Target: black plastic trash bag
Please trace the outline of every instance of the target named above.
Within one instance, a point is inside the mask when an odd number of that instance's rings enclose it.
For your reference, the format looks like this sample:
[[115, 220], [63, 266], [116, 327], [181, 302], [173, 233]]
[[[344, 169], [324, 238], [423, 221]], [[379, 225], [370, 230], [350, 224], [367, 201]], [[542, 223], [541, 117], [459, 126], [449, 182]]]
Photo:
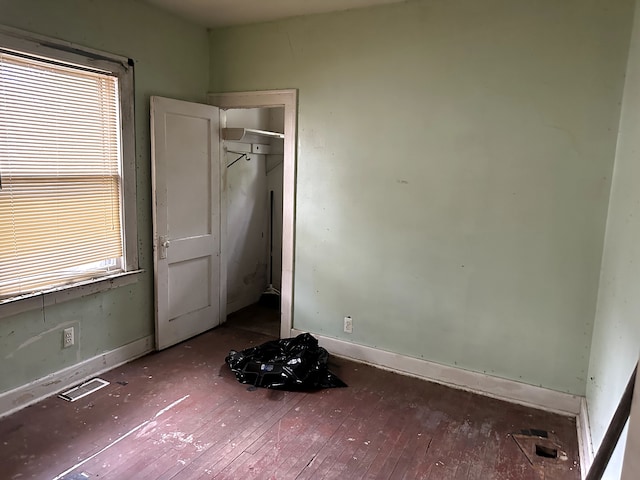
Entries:
[[328, 353], [324, 348], [318, 346], [318, 340], [307, 332], [296, 337], [267, 342], [259, 346], [250, 348], [239, 352], [231, 350], [225, 361], [234, 373], [239, 382], [260, 387], [285, 390], [314, 390], [323, 388], [346, 387], [347, 385], [329, 371], [327, 367]]

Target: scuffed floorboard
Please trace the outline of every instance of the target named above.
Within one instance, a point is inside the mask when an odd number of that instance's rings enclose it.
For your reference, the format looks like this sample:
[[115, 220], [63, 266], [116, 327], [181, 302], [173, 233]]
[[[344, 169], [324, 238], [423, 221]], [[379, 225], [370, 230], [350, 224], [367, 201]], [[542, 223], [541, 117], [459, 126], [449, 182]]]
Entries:
[[[9, 479], [98, 478], [173, 479], [359, 479], [574, 480], [580, 479], [575, 419], [507, 403], [339, 359], [332, 359], [331, 369], [350, 387], [303, 394], [260, 389], [251, 391], [237, 382], [223, 361], [229, 349], [242, 349], [262, 343], [272, 337], [226, 325], [162, 352], [152, 354], [100, 376], [112, 384], [72, 404], [52, 397], [0, 421], [0, 477]], [[533, 466], [510, 435], [531, 428], [551, 431], [568, 459], [562, 461], [542, 459]]]

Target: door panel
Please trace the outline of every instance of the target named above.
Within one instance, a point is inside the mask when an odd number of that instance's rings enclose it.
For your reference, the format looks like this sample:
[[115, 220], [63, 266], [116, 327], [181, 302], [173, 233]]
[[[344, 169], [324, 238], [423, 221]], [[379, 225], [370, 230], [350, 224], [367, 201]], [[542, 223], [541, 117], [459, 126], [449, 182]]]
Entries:
[[220, 277], [220, 190], [219, 131], [219, 110], [215, 107], [158, 97], [151, 97], [152, 160], [154, 235], [154, 255], [156, 298], [156, 348], [163, 349], [219, 325]]
[[202, 257], [173, 263], [170, 265], [169, 280], [169, 320], [175, 319], [185, 314], [192, 313], [210, 306], [211, 300], [211, 293], [207, 287], [209, 278], [211, 274], [210, 257]]
[[168, 234], [173, 238], [185, 238], [211, 234], [211, 222], [212, 210], [211, 193], [212, 189], [211, 180], [212, 175], [210, 133], [209, 119], [197, 118], [166, 112], [165, 117], [166, 123], [165, 132], [169, 132], [166, 148], [168, 158], [177, 160], [167, 162], [167, 178], [168, 216], [167, 220]]

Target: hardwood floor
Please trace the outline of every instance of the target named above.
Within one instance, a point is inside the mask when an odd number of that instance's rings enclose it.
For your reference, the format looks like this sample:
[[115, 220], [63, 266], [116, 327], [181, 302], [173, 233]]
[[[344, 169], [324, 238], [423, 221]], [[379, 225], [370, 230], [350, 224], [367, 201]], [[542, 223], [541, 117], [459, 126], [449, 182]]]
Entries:
[[[232, 479], [425, 479], [530, 480], [549, 479], [576, 480], [580, 478], [575, 419], [511, 404], [332, 357], [330, 367], [349, 387], [308, 393], [255, 389], [239, 383], [223, 361], [229, 350], [255, 346], [273, 337], [235, 327], [223, 326], [162, 352], [152, 354], [100, 376], [112, 383], [98, 392], [72, 403], [53, 397], [0, 420], [0, 477], [10, 479]], [[557, 460], [532, 455], [532, 462], [511, 435], [531, 428], [549, 431], [549, 439], [532, 438], [532, 443], [551, 442], [559, 448]]]

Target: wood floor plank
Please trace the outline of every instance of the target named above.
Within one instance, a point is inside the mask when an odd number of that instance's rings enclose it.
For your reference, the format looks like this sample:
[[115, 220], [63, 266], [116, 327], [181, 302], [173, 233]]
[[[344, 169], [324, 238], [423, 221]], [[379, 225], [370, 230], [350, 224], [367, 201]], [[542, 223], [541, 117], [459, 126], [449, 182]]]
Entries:
[[319, 478], [323, 478], [327, 469], [332, 466], [343, 449], [349, 448], [348, 444], [349, 440], [348, 431], [354, 420], [353, 414], [355, 407], [353, 404], [349, 406], [345, 405], [342, 409], [340, 414], [336, 419], [336, 423], [332, 426], [333, 431], [327, 440], [317, 453], [313, 461], [303, 471], [298, 474], [296, 478], [301, 480], [306, 479]]
[[346, 469], [345, 474], [354, 479], [363, 479], [371, 469], [373, 463], [381, 452], [386, 451], [389, 447], [390, 437], [392, 433], [397, 427], [398, 423], [396, 407], [393, 403], [385, 402], [383, 411], [379, 412], [378, 416], [371, 422], [368, 434], [363, 447], [355, 455], [358, 459], [357, 464], [355, 461]]
[[280, 424], [277, 432], [273, 431], [259, 449], [254, 451], [253, 457], [239, 473], [241, 475], [261, 477], [289, 478], [290, 472], [296, 471], [295, 466], [299, 461], [308, 464], [327, 441], [338, 426], [332, 419], [342, 413], [341, 407], [344, 403], [344, 398], [339, 391], [331, 390], [311, 393], [294, 411], [289, 412], [290, 417], [289, 426]]
[[247, 410], [247, 414], [243, 421], [235, 422], [235, 418], [229, 418], [230, 433], [223, 440], [216, 443], [195, 459], [182, 471], [178, 470], [169, 472], [169, 475], [164, 475], [159, 478], [183, 478], [183, 475], [192, 475], [191, 471], [210, 471], [217, 475], [241, 456], [245, 457], [246, 449], [259, 439], [277, 423], [282, 415], [289, 410], [296, 407], [304, 398], [304, 394], [284, 392], [277, 392], [283, 394], [282, 398], [286, 400], [272, 410], [262, 408], [258, 410], [258, 414], [252, 414], [251, 409]]
[[[258, 450], [252, 449], [254, 456], [239, 474], [253, 474], [259, 477], [268, 477], [275, 474], [275, 470], [292, 456], [298, 455], [300, 442], [308, 437], [295, 435], [302, 432], [299, 423], [296, 431], [290, 431], [289, 426], [296, 426], [296, 419], [284, 418], [261, 438], [261, 446]], [[344, 412], [340, 410], [332, 409], [325, 418], [329, 421], [320, 428], [321, 436], [328, 438], [335, 431], [348, 415], [348, 411]]]
[[386, 478], [393, 480], [401, 480], [409, 468], [412, 462], [419, 462], [420, 460], [417, 454], [418, 451], [420, 451], [422, 446], [420, 428], [418, 425], [413, 425], [408, 434], [404, 440], [404, 445], [397, 453], [397, 459], [395, 463]]
[[[372, 393], [372, 398], [366, 401], [364, 410], [358, 412], [358, 417], [353, 419], [354, 420], [348, 429], [346, 447], [342, 451], [335, 461], [333, 465], [329, 465], [324, 474], [324, 478], [338, 478], [342, 477], [346, 478], [363, 469], [362, 465], [366, 452], [371, 449], [371, 434], [375, 432], [371, 429], [372, 424], [371, 419], [375, 418], [383, 411], [394, 411], [394, 419], [398, 413], [394, 409], [393, 403], [386, 398]], [[365, 406], [369, 404], [368, 408]]]

